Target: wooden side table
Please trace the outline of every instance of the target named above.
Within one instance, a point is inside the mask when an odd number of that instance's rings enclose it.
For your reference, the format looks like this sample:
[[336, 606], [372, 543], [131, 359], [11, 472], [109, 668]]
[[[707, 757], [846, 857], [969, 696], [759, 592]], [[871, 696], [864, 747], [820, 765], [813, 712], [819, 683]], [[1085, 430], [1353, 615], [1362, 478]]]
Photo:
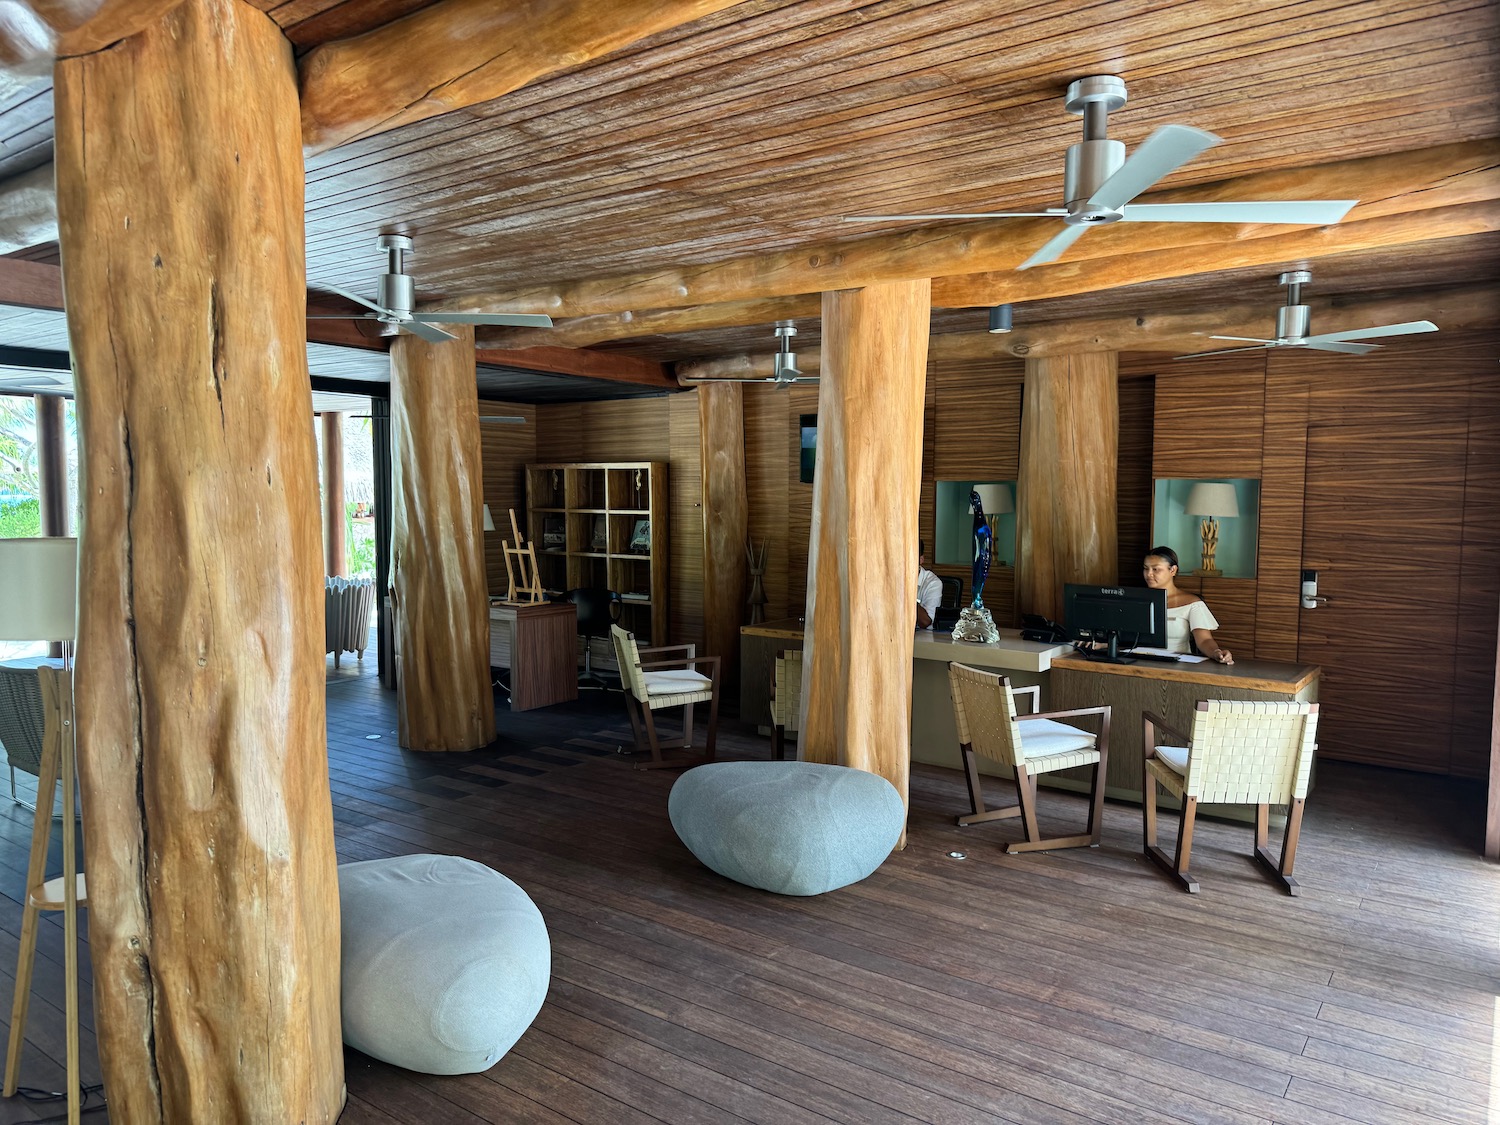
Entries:
[[492, 601], [490, 611], [490, 664], [510, 670], [511, 711], [521, 711], [573, 700], [578, 697], [576, 606], [569, 602], [520, 605]]

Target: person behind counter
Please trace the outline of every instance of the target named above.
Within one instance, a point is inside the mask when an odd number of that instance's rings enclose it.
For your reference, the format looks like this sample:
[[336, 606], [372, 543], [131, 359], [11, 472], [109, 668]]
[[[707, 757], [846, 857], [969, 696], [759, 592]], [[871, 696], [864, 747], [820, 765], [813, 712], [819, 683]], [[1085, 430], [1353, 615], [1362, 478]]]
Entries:
[[1169, 547], [1153, 547], [1144, 558], [1142, 570], [1145, 583], [1148, 588], [1165, 590], [1167, 599], [1167, 648], [1174, 653], [1190, 653], [1189, 637], [1201, 655], [1224, 664], [1234, 664], [1232, 654], [1215, 642], [1211, 630], [1220, 626], [1202, 598], [1176, 588], [1175, 577], [1179, 570], [1178, 555]]
[[917, 600], [915, 620], [918, 629], [930, 629], [942, 598], [942, 584], [940, 579], [925, 567], [925, 542], [919, 539], [919, 548], [917, 582]]

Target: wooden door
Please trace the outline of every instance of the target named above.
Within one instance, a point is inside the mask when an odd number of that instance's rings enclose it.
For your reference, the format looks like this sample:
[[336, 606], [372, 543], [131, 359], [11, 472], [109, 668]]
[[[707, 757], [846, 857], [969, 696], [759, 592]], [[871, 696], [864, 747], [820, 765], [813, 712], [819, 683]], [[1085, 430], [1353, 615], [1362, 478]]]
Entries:
[[1442, 773], [1449, 772], [1456, 642], [1459, 625], [1459, 581], [1468, 425], [1464, 418], [1434, 419], [1429, 416], [1410, 425], [1314, 424], [1308, 430], [1302, 566], [1318, 570], [1319, 593], [1329, 599], [1325, 606], [1301, 611], [1298, 660], [1322, 666], [1319, 751], [1329, 757]]

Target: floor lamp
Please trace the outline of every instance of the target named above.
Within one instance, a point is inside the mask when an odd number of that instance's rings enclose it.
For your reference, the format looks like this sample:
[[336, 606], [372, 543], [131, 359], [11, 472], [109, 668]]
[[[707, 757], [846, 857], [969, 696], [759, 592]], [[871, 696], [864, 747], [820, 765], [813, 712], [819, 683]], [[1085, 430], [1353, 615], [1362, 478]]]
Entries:
[[[17, 1089], [41, 910], [60, 910], [64, 912], [68, 1123], [75, 1125], [81, 1116], [79, 1040], [77, 909], [86, 904], [85, 877], [78, 869], [73, 811], [75, 807], [75, 754], [71, 662], [71, 649], [76, 632], [77, 572], [77, 540], [70, 537], [0, 539], [0, 574], [5, 575], [5, 597], [0, 600], [0, 641], [38, 641], [63, 642], [63, 669], [38, 668], [45, 713], [44, 736], [27, 878], [27, 887], [9, 1035], [3, 1093], [9, 1098]], [[63, 876], [49, 881], [46, 876], [55, 789], [60, 776], [63, 796]]]

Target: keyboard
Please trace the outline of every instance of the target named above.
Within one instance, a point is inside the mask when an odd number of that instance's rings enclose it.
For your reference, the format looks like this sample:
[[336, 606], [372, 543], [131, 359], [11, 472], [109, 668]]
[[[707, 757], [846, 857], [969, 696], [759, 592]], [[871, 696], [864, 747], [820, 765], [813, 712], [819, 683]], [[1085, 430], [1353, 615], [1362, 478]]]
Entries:
[[1181, 661], [1178, 655], [1138, 652], [1128, 652], [1121, 655], [1134, 660], [1177, 663]]

